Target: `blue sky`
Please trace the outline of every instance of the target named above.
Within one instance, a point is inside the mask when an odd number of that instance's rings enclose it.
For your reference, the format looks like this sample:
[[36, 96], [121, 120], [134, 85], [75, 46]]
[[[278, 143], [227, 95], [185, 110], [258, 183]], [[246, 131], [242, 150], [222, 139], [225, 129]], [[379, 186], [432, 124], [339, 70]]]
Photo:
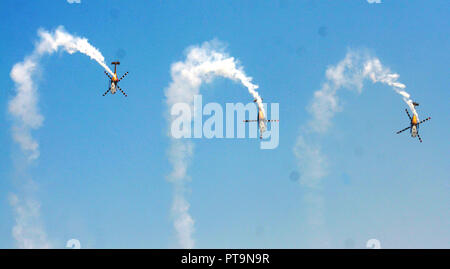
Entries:
[[[11, 231], [15, 223], [13, 210], [8, 201], [10, 193], [20, 193], [26, 179], [31, 177], [37, 186], [33, 196], [41, 203], [40, 217], [48, 237], [56, 247], [64, 247], [67, 240], [77, 238], [85, 248], [165, 248], [178, 246], [170, 212], [173, 186], [165, 179], [171, 168], [166, 154], [169, 143], [166, 133], [164, 90], [170, 83], [170, 65], [184, 60], [186, 48], [215, 38], [227, 45], [227, 52], [240, 61], [266, 101], [280, 103], [280, 144], [276, 150], [261, 150], [257, 139], [195, 139], [195, 154], [188, 169], [190, 213], [195, 220], [195, 239], [197, 248], [274, 248], [349, 247], [364, 248], [367, 240], [377, 237], [384, 248], [450, 248], [449, 181], [448, 105], [449, 95], [449, 1], [384, 1], [380, 4], [370, 4], [365, 1], [135, 1], [84, 1], [80, 4], [69, 4], [65, 1], [9, 1], [4, 1], [0, 13], [0, 74], [0, 104], [4, 112], [0, 122], [0, 248], [11, 248], [17, 246]], [[311, 209], [305, 198], [313, 191], [289, 176], [300, 172], [293, 149], [301, 129], [311, 117], [306, 108], [325, 80], [326, 68], [342, 60], [349, 49], [367, 50], [399, 76], [413, 99], [419, 102], [418, 115], [433, 117], [419, 130], [424, 142], [420, 143], [407, 134], [395, 135], [396, 131], [408, 125], [404, 102], [390, 87], [366, 81], [361, 94], [345, 90], [339, 93], [343, 110], [335, 115], [331, 129], [319, 138], [323, 153], [328, 156], [330, 174], [323, 179], [320, 194], [323, 199], [324, 224], [316, 227], [307, 222]], [[129, 98], [118, 95], [102, 97], [108, 83], [101, 67], [84, 55], [59, 53], [43, 58], [39, 80], [39, 108], [45, 117], [44, 126], [32, 134], [40, 143], [40, 157], [19, 174], [22, 153], [11, 137], [12, 118], [7, 112], [7, 103], [14, 95], [14, 85], [9, 75], [13, 65], [32, 52], [39, 28], [53, 30], [62, 24], [69, 33], [88, 38], [90, 43], [100, 50], [107, 61], [120, 60], [119, 73], [131, 72], [121, 83]], [[251, 102], [245, 87], [224, 79], [218, 79], [203, 88], [203, 102]]]

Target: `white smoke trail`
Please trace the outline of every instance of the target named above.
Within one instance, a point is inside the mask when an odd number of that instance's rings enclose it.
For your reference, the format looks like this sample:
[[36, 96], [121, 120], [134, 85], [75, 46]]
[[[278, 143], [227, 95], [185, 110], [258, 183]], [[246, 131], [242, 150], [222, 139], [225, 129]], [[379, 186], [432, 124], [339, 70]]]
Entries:
[[112, 74], [112, 72], [104, 62], [104, 58], [100, 52], [88, 42], [86, 38], [75, 37], [65, 31], [64, 27], [60, 26], [54, 32], [50, 32], [40, 29], [38, 33], [40, 40], [36, 43], [34, 51], [21, 62], [14, 65], [11, 71], [10, 75], [15, 84], [16, 95], [9, 103], [9, 113], [15, 117], [16, 121], [13, 127], [13, 139], [20, 145], [22, 150], [27, 153], [30, 160], [38, 158], [39, 154], [39, 145], [32, 137], [30, 131], [33, 129], [37, 129], [42, 126], [44, 118], [40, 113], [38, 107], [38, 100], [37, 87], [33, 80], [35, 74], [38, 69], [41, 57], [47, 54], [52, 54], [61, 49], [71, 54], [76, 52], [80, 52], [88, 56], [96, 61], [106, 70]]
[[[55, 31], [51, 32], [41, 29], [38, 32], [39, 39], [32, 53], [25, 57], [23, 61], [15, 64], [12, 69], [10, 75], [15, 84], [15, 90], [16, 94], [10, 101], [8, 105], [8, 111], [14, 117], [14, 122], [12, 128], [12, 134], [14, 141], [18, 143], [21, 149], [28, 158], [29, 162], [39, 157], [39, 144], [31, 137], [31, 130], [41, 128], [44, 119], [43, 115], [39, 113], [37, 86], [33, 80], [35, 75], [39, 68], [40, 59], [45, 55], [50, 55], [60, 50], [64, 50], [70, 54], [80, 52], [88, 56], [96, 61], [112, 75], [112, 72], [105, 63], [103, 55], [84, 38], [77, 37], [67, 33], [63, 27], [59, 26]], [[39, 203], [31, 198], [26, 194], [24, 199], [19, 199], [17, 195], [12, 195], [11, 202], [16, 214], [16, 224], [13, 230], [13, 235], [21, 248], [46, 248], [50, 246], [46, 239], [46, 235], [43, 229], [42, 225], [37, 225], [39, 217]], [[34, 184], [30, 180], [27, 184]]]
[[389, 68], [384, 67], [378, 59], [364, 52], [349, 51], [344, 59], [336, 65], [328, 67], [326, 74], [327, 81], [323, 84], [321, 89], [315, 92], [313, 100], [308, 110], [312, 114], [313, 118], [308, 122], [313, 131], [320, 133], [324, 132], [329, 128], [332, 117], [342, 109], [339, 105], [339, 100], [336, 94], [338, 90], [343, 88], [350, 89], [355, 89], [361, 93], [364, 80], [368, 78], [374, 83], [379, 82], [391, 86], [396, 93], [400, 94], [405, 102], [411, 109], [414, 114], [418, 115], [413, 105], [409, 94], [404, 90], [406, 86], [398, 81], [399, 75], [390, 71]]
[[50, 248], [52, 247], [48, 240], [42, 224], [40, 221], [40, 203], [29, 197], [23, 200], [19, 199], [18, 195], [11, 194], [9, 199], [11, 205], [14, 209], [16, 224], [13, 229], [13, 236], [17, 243], [18, 247], [23, 249]]
[[[320, 145], [317, 141], [317, 134], [321, 134], [326, 133], [331, 125], [331, 121], [335, 114], [342, 110], [337, 94], [340, 89], [355, 89], [359, 92], [362, 92], [364, 81], [369, 78], [373, 83], [380, 82], [389, 86], [403, 98], [415, 115], [417, 114], [409, 94], [404, 90], [406, 86], [398, 81], [399, 75], [390, 71], [390, 70], [382, 65], [379, 59], [365, 52], [354, 51], [350, 50], [342, 61], [335, 65], [327, 68], [326, 73], [326, 80], [323, 84], [320, 90], [316, 91], [310, 104], [308, 110], [312, 117], [305, 126], [300, 128], [302, 134], [298, 136], [296, 143], [293, 150], [296, 157], [301, 176], [300, 183], [306, 186], [319, 197], [318, 201], [322, 201], [320, 192], [322, 179], [328, 175], [327, 162], [327, 158], [321, 151]], [[305, 202], [312, 208], [323, 208], [323, 202], [319, 207], [317, 202], [305, 198]], [[315, 216], [309, 216], [309, 218], [315, 219]]]
[[381, 82], [390, 86], [396, 91], [396, 93], [400, 94], [405, 102], [410, 108], [413, 113], [418, 119], [418, 114], [416, 110], [412, 100], [410, 98], [410, 94], [405, 91], [406, 86], [398, 81], [399, 75], [394, 73], [390, 73], [390, 70], [387, 68], [382, 66], [381, 62], [377, 58], [373, 58], [367, 61], [364, 66], [364, 76], [368, 76], [374, 82]]
[[[168, 111], [175, 103], [184, 103], [189, 104], [193, 109], [193, 97], [199, 93], [202, 84], [211, 82], [216, 77], [224, 77], [240, 83], [246, 87], [257, 103], [260, 109], [264, 112], [261, 98], [256, 90], [258, 86], [252, 83], [252, 78], [247, 76], [237, 60], [229, 56], [225, 53], [222, 45], [218, 41], [204, 42], [201, 46], [195, 46], [188, 48], [185, 61], [172, 64], [171, 69], [171, 74], [172, 80], [165, 92]], [[174, 139], [168, 134], [171, 139], [171, 143], [169, 151], [169, 161], [172, 166], [172, 171], [168, 178], [174, 185], [174, 199], [172, 209], [172, 213], [175, 219], [174, 227], [177, 233], [179, 243], [182, 248], [193, 248], [195, 244], [194, 240], [192, 236], [194, 229], [194, 221], [189, 213], [189, 204], [185, 197], [185, 183], [190, 179], [187, 175], [187, 170], [188, 164], [193, 154], [193, 144], [187, 141]], [[174, 118], [169, 115], [168, 119], [169, 127]], [[191, 122], [192, 118], [187, 119]]]

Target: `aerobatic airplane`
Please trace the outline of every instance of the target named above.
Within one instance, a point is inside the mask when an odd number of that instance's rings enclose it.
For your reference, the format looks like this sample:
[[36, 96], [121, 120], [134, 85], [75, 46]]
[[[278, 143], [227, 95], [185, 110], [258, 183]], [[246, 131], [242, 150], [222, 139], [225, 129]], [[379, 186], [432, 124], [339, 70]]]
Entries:
[[[404, 129], [397, 132], [397, 134], [398, 134], [406, 130], [410, 129], [411, 137], [418, 137], [419, 141], [422, 142], [422, 140], [418, 132], [419, 126], [421, 124], [430, 119], [432, 118], [430, 117], [429, 117], [419, 122], [418, 121], [418, 117], [414, 113], [412, 118], [406, 108], [405, 110], [410, 120], [410, 126]], [[420, 105], [419, 104], [415, 102], [413, 102], [413, 106], [415, 107]]]
[[[258, 126], [260, 131], [260, 139], [262, 139], [262, 136], [263, 134], [266, 130], [266, 123], [269, 122], [279, 122], [279, 120], [267, 120], [264, 116], [264, 114], [262, 110], [261, 110], [258, 105], [258, 113], [257, 120], [244, 120], [244, 122], [258, 122]], [[258, 101], [255, 98], [254, 102]]]
[[127, 71], [119, 80], [117, 76], [116, 69], [117, 65], [120, 65], [120, 62], [112, 62], [111, 64], [115, 66], [114, 69], [114, 73], [112, 77], [110, 75], [108, 72], [104, 71], [107, 76], [109, 77], [110, 81], [108, 90], [102, 95], [104, 96], [109, 92], [111, 92], [111, 94], [115, 94], [118, 88], [121, 91], [125, 97], [127, 97], [127, 94], [122, 90], [118, 84], [128, 73]]

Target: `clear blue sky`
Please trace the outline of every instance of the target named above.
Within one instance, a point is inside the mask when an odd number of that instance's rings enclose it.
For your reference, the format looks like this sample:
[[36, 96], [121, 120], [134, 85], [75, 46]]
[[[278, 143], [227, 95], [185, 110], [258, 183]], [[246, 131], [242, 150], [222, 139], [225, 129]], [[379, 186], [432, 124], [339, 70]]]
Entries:
[[[13, 65], [32, 52], [39, 27], [51, 30], [62, 24], [70, 33], [85, 37], [102, 52], [107, 62], [121, 60], [119, 74], [129, 70], [129, 76], [120, 83], [130, 97], [120, 95], [101, 97], [108, 84], [102, 68], [84, 55], [60, 53], [44, 58], [39, 82], [40, 108], [45, 118], [44, 126], [32, 134], [39, 140], [41, 156], [27, 171], [39, 187], [35, 195], [41, 204], [41, 215], [48, 237], [62, 247], [69, 238], [79, 238], [83, 247], [104, 248], [164, 248], [176, 246], [176, 240], [171, 217], [172, 185], [164, 179], [171, 169], [166, 156], [168, 142], [164, 112], [164, 90], [170, 82], [170, 64], [184, 59], [184, 50], [189, 46], [216, 38], [227, 44], [229, 54], [239, 59], [248, 75], [254, 78], [265, 101], [280, 103], [280, 144], [276, 150], [260, 150], [257, 139], [195, 140], [195, 155], [188, 172], [191, 177], [190, 212], [196, 222], [194, 235], [198, 248], [306, 248], [323, 246], [308, 235], [306, 188], [289, 177], [298, 170], [293, 150], [300, 128], [310, 117], [305, 108], [324, 80], [326, 67], [338, 63], [350, 48], [368, 49], [397, 74], [414, 100], [420, 102], [419, 115], [433, 118], [421, 128], [422, 144], [406, 134], [395, 135], [395, 131], [407, 126], [406, 105], [388, 86], [367, 82], [361, 95], [346, 92], [341, 95], [344, 110], [336, 115], [333, 126], [323, 140], [323, 150], [330, 160], [331, 173], [323, 181], [325, 225], [320, 232], [327, 235], [327, 246], [335, 248], [351, 247], [364, 248], [368, 238], [378, 238], [384, 248], [450, 247], [449, 149], [449, 86], [450, 1], [384, 1], [380, 4], [369, 4], [366, 0], [343, 1], [96, 1], [82, 0], [82, 4], [68, 4], [65, 0], [53, 1], [5, 0], [0, 11], [0, 105], [4, 114], [0, 119], [0, 249], [16, 246], [10, 231], [14, 225], [13, 211], [8, 201], [8, 194], [17, 192], [21, 184], [12, 163], [20, 152], [10, 137], [11, 118], [7, 113], [7, 104], [14, 94], [14, 86], [9, 74]], [[226, 80], [218, 80], [205, 90], [204, 102], [247, 102], [250, 98], [242, 86]]]

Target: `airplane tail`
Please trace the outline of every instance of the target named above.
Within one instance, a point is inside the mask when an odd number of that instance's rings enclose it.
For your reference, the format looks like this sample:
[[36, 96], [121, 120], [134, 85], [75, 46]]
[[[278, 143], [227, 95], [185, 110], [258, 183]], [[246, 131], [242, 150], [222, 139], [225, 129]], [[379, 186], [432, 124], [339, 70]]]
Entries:
[[120, 62], [117, 61], [115, 62], [110, 63], [115, 66], [114, 69], [114, 74], [116, 74], [116, 69], [117, 65], [120, 65]]

